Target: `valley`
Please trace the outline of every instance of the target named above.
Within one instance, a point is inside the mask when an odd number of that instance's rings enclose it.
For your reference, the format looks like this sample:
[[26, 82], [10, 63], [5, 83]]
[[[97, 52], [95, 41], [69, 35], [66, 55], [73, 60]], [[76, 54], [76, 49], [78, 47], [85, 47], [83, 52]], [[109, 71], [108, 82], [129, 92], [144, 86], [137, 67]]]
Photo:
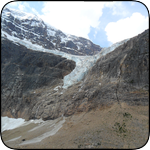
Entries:
[[[141, 147], [147, 142], [149, 129], [149, 36], [149, 29], [148, 29], [134, 37], [115, 43], [109, 47], [103, 48], [86, 39], [66, 34], [44, 23], [41, 19], [36, 16], [21, 12], [9, 9], [4, 9], [3, 14], [2, 22], [1, 53], [2, 57], [1, 62], [1, 116], [4, 120], [3, 124], [2, 137], [3, 141], [8, 147], [15, 148], [73, 148], [128, 148], [133, 149]], [[19, 125], [15, 127], [15, 119], [20, 119]], [[9, 129], [13, 123], [14, 127]]]

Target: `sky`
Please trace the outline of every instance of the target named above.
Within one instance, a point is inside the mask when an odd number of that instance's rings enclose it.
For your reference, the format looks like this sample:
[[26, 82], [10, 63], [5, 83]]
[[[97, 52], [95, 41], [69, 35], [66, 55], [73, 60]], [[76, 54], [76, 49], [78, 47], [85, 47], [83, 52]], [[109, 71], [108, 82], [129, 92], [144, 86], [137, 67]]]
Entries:
[[51, 25], [65, 33], [71, 34], [77, 36], [86, 38], [90, 40], [94, 43], [103, 47], [107, 47], [114, 43], [118, 42], [125, 39], [133, 37], [141, 33], [145, 30], [149, 28], [149, 16], [147, 8], [142, 3], [134, 1], [128, 1], [98, 2], [57, 2], [25, 1], [19, 2], [15, 1], [7, 4], [5, 7], [11, 8], [30, 13], [37, 15], [43, 20]]

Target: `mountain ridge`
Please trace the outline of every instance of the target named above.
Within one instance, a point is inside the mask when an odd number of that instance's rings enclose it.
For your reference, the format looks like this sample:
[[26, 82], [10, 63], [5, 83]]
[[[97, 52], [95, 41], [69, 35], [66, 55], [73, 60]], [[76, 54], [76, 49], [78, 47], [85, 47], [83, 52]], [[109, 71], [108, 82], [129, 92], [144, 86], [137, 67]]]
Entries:
[[[147, 105], [147, 96], [143, 93], [140, 92], [139, 89], [146, 92], [149, 87], [148, 82], [148, 54], [149, 56], [147, 43], [148, 39], [148, 30], [133, 38], [122, 44], [114, 49], [108, 48], [108, 52], [103, 51], [101, 52], [107, 55], [100, 55], [97, 57], [98, 59], [91, 67], [83, 77], [80, 81], [77, 77], [77, 82], [76, 82], [66, 89], [63, 88], [63, 83], [58, 83], [53, 87], [44, 87], [44, 86], [40, 89], [36, 89], [34, 95], [32, 90], [28, 92], [26, 99], [28, 103], [28, 99], [34, 99], [37, 97], [35, 101], [32, 101], [34, 108], [27, 108], [29, 112], [24, 116], [24, 113], [20, 116], [20, 112], [16, 111], [14, 116], [18, 116], [33, 119], [42, 117], [44, 120], [57, 118], [62, 115], [67, 116], [73, 115], [77, 111], [87, 111], [95, 107], [103, 105], [107, 105], [108, 101], [111, 105], [114, 102], [119, 100], [121, 95], [122, 102], [123, 100], [130, 104], [136, 104]], [[135, 90], [139, 91], [139, 95], [141, 93], [141, 97], [137, 98], [134, 102], [134, 92]], [[128, 89], [130, 92], [130, 96], [124, 95], [123, 89]], [[70, 82], [71, 78], [75, 78], [75, 74], [70, 78], [66, 78], [66, 82]], [[143, 68], [135, 67], [133, 60], [138, 62], [135, 63]], [[134, 55], [131, 53], [135, 53], [137, 59], [133, 59]], [[140, 41], [144, 41], [143, 46], [138, 44], [142, 42]], [[11, 109], [9, 114], [13, 114], [12, 111], [14, 109]], [[5, 115], [8, 110], [3, 112]], [[78, 66], [76, 62], [77, 67], [84, 65], [84, 64]], [[138, 54], [143, 53], [141, 56]], [[131, 68], [129, 66], [131, 62]], [[144, 64], [144, 67], [140, 66]], [[142, 97], [143, 101], [140, 100]], [[80, 104], [83, 105], [81, 108]], [[139, 51], [137, 54], [137, 50]], [[102, 95], [99, 93], [103, 93]], [[43, 101], [42, 99], [46, 99]], [[30, 111], [33, 113], [29, 113]], [[7, 77], [6, 75], [3, 76]]]
[[81, 37], [77, 37], [73, 35], [63, 33], [63, 32], [47, 24], [41, 19], [37, 16], [35, 16], [35, 15], [17, 11], [12, 9], [4, 8], [2, 14], [2, 30], [8, 33], [9, 35], [17, 37], [21, 39], [26, 39], [30, 41], [34, 44], [35, 43], [42, 46], [44, 48], [50, 49], [54, 49], [75, 55], [93, 55], [99, 53], [102, 48], [99, 46], [94, 44], [89, 40]]
[[[56, 39], [56, 43], [61, 46], [62, 50], [50, 48], [50, 43], [49, 47], [44, 48], [44, 41], [40, 36], [38, 39], [38, 34], [43, 34], [43, 26], [38, 27], [35, 22], [30, 24], [37, 26], [32, 34], [27, 38], [28, 32], [20, 29], [7, 21], [3, 21], [3, 25], [1, 41], [1, 53], [2, 57], [1, 62], [1, 88], [1, 114], [4, 120], [3, 126], [6, 127], [2, 133], [3, 141], [12, 148], [89, 148], [129, 148], [134, 149], [143, 145], [148, 139], [149, 117], [148, 113], [149, 101], [149, 29], [132, 38], [121, 41], [101, 50], [99, 53], [91, 56], [81, 56], [69, 54], [68, 47], [74, 47], [71, 49], [75, 52], [77, 46], [73, 40], [69, 41], [61, 31], [56, 31], [57, 37], [65, 37]], [[16, 124], [16, 120], [23, 123], [23, 125], [11, 130], [7, 130], [8, 127], [12, 127]], [[64, 40], [66, 50], [63, 50], [63, 44], [59, 41]], [[31, 41], [34, 36], [37, 42]], [[81, 39], [86, 43], [89, 42], [85, 39]], [[54, 34], [55, 29], [49, 33]], [[13, 30], [18, 32], [17, 36]], [[11, 118], [13, 122], [9, 124]], [[7, 15], [11, 18], [10, 14]]]

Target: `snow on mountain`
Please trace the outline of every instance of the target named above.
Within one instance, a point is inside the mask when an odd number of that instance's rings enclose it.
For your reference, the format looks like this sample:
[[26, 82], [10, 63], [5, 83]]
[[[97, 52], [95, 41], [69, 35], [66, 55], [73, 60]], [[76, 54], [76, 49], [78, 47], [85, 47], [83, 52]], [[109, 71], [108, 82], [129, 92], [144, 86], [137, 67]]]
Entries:
[[101, 50], [101, 47], [92, 43], [90, 40], [79, 37], [73, 36], [75, 35], [66, 34], [50, 25], [44, 22], [42, 19], [35, 15], [8, 8], [7, 7], [3, 9], [2, 16], [2, 31], [4, 31], [10, 35], [13, 36], [17, 37], [20, 39], [26, 39], [32, 43], [34, 44], [35, 43], [47, 49], [54, 49], [75, 55], [93, 55], [97, 53]]
[[[28, 13], [27, 13], [13, 9], [11, 9], [5, 8], [2, 13], [2, 19], [8, 19], [13, 16], [15, 22], [15, 19], [19, 19], [18, 20], [25, 22], [23, 23], [26, 24], [30, 23], [28, 22], [32, 20], [33, 20], [32, 25], [33, 26], [38, 26], [40, 25], [36, 22], [42, 23], [43, 22], [42, 19], [41, 20], [38, 16]], [[26, 22], [23, 21], [27, 20], [27, 22]]]
[[[35, 125], [36, 123], [35, 127], [33, 127], [29, 130], [27, 131], [30, 132], [34, 132], [32, 133], [39, 131], [37, 130], [41, 130], [43, 127], [47, 129], [49, 129], [44, 132], [45, 133], [38, 135], [40, 136], [35, 136], [34, 138], [24, 141], [18, 145], [23, 145], [37, 143], [48, 137], [53, 135], [57, 133], [57, 132], [63, 125], [63, 124], [66, 120], [66, 118], [62, 116], [62, 117], [52, 120], [43, 121], [42, 119], [38, 119], [34, 120], [25, 121], [25, 119], [20, 118], [14, 119], [16, 118], [1, 117], [2, 123], [2, 132], [6, 130], [11, 130], [22, 126], [26, 126], [34, 123]], [[7, 141], [5, 142], [11, 142], [21, 138], [23, 136], [19, 136], [17, 137]]]
[[109, 47], [107, 48], [103, 48], [99, 54], [104, 55], [105, 55], [110, 52], [112, 51], [119, 46], [127, 42], [130, 38], [123, 40], [119, 42], [117, 42], [113, 44]]

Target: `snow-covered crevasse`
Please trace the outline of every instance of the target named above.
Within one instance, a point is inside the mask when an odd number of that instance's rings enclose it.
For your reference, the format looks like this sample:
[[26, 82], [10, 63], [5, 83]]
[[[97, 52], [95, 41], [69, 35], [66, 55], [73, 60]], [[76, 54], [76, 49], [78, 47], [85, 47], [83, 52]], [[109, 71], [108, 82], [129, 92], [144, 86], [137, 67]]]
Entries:
[[29, 41], [26, 39], [20, 40], [22, 39], [16, 38], [18, 37], [11, 36], [5, 32], [3, 30], [2, 32], [2, 37], [3, 37], [7, 38], [12, 41], [16, 44], [18, 43], [25, 46], [26, 47], [33, 50], [46, 52], [51, 53], [58, 55], [59, 55], [68, 59], [72, 60], [76, 62], [76, 66], [74, 70], [69, 74], [64, 77], [64, 83], [63, 88], [65, 89], [74, 84], [82, 80], [87, 72], [95, 63], [99, 58], [114, 50], [116, 48], [129, 40], [129, 39], [124, 40], [120, 42], [118, 42], [114, 44], [107, 48], [102, 49], [98, 54], [91, 56], [81, 56], [73, 55], [63, 52], [56, 50], [57, 49], [52, 50], [46, 49], [41, 46], [34, 44], [33, 44]]

